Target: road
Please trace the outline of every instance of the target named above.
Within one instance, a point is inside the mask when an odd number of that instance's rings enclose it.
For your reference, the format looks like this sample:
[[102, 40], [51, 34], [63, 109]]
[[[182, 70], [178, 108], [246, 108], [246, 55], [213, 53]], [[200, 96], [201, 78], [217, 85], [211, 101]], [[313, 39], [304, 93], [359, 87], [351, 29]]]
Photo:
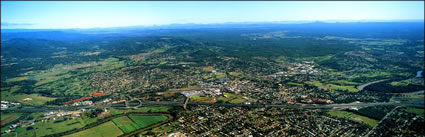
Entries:
[[391, 79], [382, 79], [384, 80], [379, 80], [370, 82], [359, 86], [356, 88], [360, 91], [363, 90], [366, 86], [377, 83], [387, 81]]
[[[325, 104], [321, 105], [317, 104], [253, 104], [255, 103], [249, 104], [236, 104], [214, 103], [207, 103], [193, 102], [189, 102], [188, 105], [193, 106], [201, 105], [212, 106], [235, 107], [253, 107], [257, 108], [272, 107], [288, 108], [305, 109], [345, 109], [354, 107], [359, 108], [371, 106], [384, 105], [407, 106], [424, 108], [424, 104], [414, 104], [402, 103], [388, 102], [366, 103], [356, 103], [334, 104]], [[2, 112], [43, 112], [61, 110], [72, 110], [85, 109], [108, 108], [135, 109], [146, 106], [179, 106], [183, 107], [184, 103], [180, 102], [164, 101], [159, 102], [151, 101], [147, 101], [143, 102], [142, 101], [138, 102], [130, 102], [126, 104], [128, 105], [122, 104], [103, 105], [81, 106], [74, 106], [42, 107], [37, 108], [19, 109], [12, 109], [2, 110]]]

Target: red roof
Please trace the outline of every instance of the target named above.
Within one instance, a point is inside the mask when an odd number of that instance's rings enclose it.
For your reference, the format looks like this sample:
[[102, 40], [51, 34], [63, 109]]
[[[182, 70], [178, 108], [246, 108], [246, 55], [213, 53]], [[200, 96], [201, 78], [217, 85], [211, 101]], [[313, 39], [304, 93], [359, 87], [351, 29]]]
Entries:
[[105, 94], [101, 93], [93, 92], [95, 93], [89, 93], [91, 97], [92, 96], [105, 96]]
[[63, 103], [66, 104], [67, 104], [80, 101], [88, 99], [92, 99], [92, 97], [86, 97], [78, 99], [77, 99], [65, 102]]

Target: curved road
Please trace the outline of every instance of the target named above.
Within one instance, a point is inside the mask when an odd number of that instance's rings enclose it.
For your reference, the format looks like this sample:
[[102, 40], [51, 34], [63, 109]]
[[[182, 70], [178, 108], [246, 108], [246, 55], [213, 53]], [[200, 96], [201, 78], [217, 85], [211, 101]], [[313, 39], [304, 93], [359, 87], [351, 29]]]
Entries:
[[356, 88], [360, 91], [363, 90], [366, 86], [377, 83], [387, 81], [391, 79], [382, 79], [384, 80], [379, 80], [370, 82], [359, 86]]

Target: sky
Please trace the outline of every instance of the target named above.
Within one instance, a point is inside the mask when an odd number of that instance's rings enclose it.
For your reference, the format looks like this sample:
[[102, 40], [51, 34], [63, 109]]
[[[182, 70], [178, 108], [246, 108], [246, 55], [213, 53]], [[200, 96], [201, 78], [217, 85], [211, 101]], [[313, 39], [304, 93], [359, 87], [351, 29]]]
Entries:
[[165, 2], [165, 1], [156, 2], [152, 1], [125, 1], [123, 2], [105, 1], [1, 1], [1, 26], [3, 30], [7, 28], [42, 29], [79, 28], [96, 28], [145, 25], [144, 26], [186, 23], [206, 24], [215, 23], [238, 22], [263, 22], [286, 21], [316, 21], [339, 20], [424, 20], [424, 1], [408, 1], [404, 2], [400, 1], [301, 1], [299, 2], [289, 1], [183, 1]]

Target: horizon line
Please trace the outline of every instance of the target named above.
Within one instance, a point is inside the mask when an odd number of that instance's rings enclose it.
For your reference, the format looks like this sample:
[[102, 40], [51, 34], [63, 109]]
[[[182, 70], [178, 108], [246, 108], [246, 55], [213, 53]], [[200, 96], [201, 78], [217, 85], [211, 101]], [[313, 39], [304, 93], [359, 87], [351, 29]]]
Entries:
[[[233, 22], [229, 22], [207, 23], [178, 23], [162, 24], [140, 25], [121, 26], [101, 27], [78, 28], [3, 28], [2, 26], [0, 30], [79, 30], [100, 29], [125, 28], [134, 27], [147, 27], [145, 28], [154, 27], [168, 26], [175, 25], [216, 25], [237, 24], [253, 25], [256, 24], [296, 24], [321, 23], [381, 23], [401, 22], [410, 23], [415, 23], [425, 22], [425, 20], [423, 19], [364, 19], [362, 20], [298, 20], [276, 21], [249, 21]], [[3, 22], [0, 24], [6, 23], [10, 23], [8, 22]]]

